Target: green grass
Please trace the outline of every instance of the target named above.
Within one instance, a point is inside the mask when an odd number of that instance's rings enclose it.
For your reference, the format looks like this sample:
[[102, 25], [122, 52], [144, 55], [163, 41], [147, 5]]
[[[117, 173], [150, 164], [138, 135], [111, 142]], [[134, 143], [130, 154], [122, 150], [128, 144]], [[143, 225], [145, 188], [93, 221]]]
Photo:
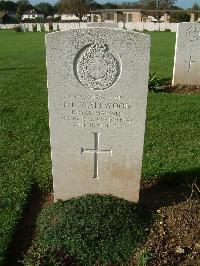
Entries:
[[1, 118], [0, 131], [0, 169], [1, 167], [0, 189], [0, 265], [3, 260], [6, 249], [12, 237], [14, 228], [21, 215], [28, 196], [34, 183], [37, 183], [41, 188], [46, 189], [50, 184], [49, 178], [51, 175], [48, 121], [47, 98], [46, 80], [44, 39], [44, 35], [40, 34], [27, 34], [4, 31], [0, 31], [0, 93], [1, 97], [0, 102], [0, 113]]
[[150, 73], [152, 73], [156, 72], [157, 76], [161, 78], [170, 79], [172, 79], [174, 58], [175, 44], [176, 35], [175, 33], [167, 32], [153, 32], [149, 33], [152, 38], [151, 39], [151, 58], [150, 69]]
[[[32, 187], [35, 183], [44, 191], [51, 188], [51, 166], [49, 140], [47, 99], [46, 79], [44, 33], [19, 33], [7, 31], [0, 31], [0, 110], [1, 114], [0, 135], [0, 171], [1, 175], [0, 181], [0, 264], [3, 263], [7, 248], [12, 238], [17, 223], [21, 216]], [[189, 171], [198, 166], [199, 125], [198, 121], [200, 116], [199, 105], [200, 95], [180, 95], [161, 93], [150, 93], [148, 99], [147, 124], [145, 138], [145, 148], [143, 164], [143, 177], [146, 178], [181, 171]], [[158, 77], [170, 78], [172, 74], [173, 57], [175, 41], [175, 34], [167, 32], [161, 33], [154, 32], [150, 34], [152, 38], [151, 63], [151, 72], [157, 72]]]
[[200, 160], [199, 156], [200, 152], [199, 147], [199, 138], [198, 136], [200, 129], [199, 119], [200, 115], [200, 110], [199, 106], [200, 100], [200, 95], [179, 95], [163, 93], [150, 93], [148, 98], [147, 121], [145, 136], [144, 156], [143, 165], [143, 177], [148, 178], [156, 175], [159, 176], [177, 172], [188, 172], [199, 166], [200, 166]]
[[47, 208], [43, 210], [37, 222], [37, 238], [26, 259], [25, 265], [43, 265], [43, 261], [47, 265], [62, 265], [63, 258], [67, 257], [69, 254], [77, 260], [82, 265], [89, 266], [96, 265], [97, 261], [99, 265], [106, 265], [110, 262], [120, 265], [128, 261], [134, 250], [144, 239], [147, 234], [147, 230], [151, 220], [151, 214], [147, 212], [136, 204], [110, 196], [89, 195], [91, 196], [81, 197], [63, 202], [61, 201], [51, 205]]

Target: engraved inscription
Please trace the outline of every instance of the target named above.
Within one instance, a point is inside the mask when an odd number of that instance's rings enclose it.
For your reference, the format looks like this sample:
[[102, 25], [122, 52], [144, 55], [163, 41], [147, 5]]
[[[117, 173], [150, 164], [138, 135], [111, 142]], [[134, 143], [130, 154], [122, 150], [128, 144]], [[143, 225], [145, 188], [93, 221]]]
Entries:
[[196, 63], [196, 61], [193, 61], [192, 58], [192, 54], [190, 54], [189, 60], [185, 60], [186, 63], [188, 63], [188, 72], [191, 72], [192, 70], [192, 63]]
[[86, 153], [90, 153], [94, 154], [94, 174], [93, 178], [98, 178], [99, 173], [98, 168], [98, 154], [110, 154], [112, 157], [112, 149], [106, 150], [100, 150], [99, 145], [99, 139], [100, 133], [96, 132], [93, 132], [94, 136], [94, 149], [85, 149], [81, 147], [81, 154]]
[[103, 90], [107, 89], [113, 85], [118, 79], [120, 74], [120, 62], [116, 58], [109, 50], [108, 46], [105, 42], [101, 41], [97, 41], [92, 44], [85, 47], [79, 52], [75, 59], [74, 64], [74, 68], [76, 76], [81, 84], [85, 87], [94, 90]]
[[122, 126], [129, 126], [133, 125], [134, 121], [134, 117], [131, 115], [134, 110], [136, 115], [137, 111], [137, 106], [143, 103], [144, 99], [142, 98], [136, 98], [128, 96], [122, 96], [118, 95], [110, 97], [106, 97], [102, 95], [90, 95], [72, 94], [70, 95], [66, 95], [63, 100], [62, 109], [62, 118], [68, 122], [74, 127], [79, 127], [97, 130], [108, 128], [118, 128]]
[[189, 28], [186, 32], [186, 37], [189, 41], [193, 42], [194, 41], [198, 41], [196, 40], [200, 39], [200, 30], [196, 27], [193, 27]]

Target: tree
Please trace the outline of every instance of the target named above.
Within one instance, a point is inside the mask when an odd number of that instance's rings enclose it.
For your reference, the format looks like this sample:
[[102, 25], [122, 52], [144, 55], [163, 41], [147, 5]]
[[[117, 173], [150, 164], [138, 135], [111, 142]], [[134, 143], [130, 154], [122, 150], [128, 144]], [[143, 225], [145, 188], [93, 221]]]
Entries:
[[125, 9], [143, 8], [143, 5], [141, 1], [137, 1], [139, 2], [123, 2], [119, 4], [118, 3], [118, 8]]
[[200, 5], [199, 4], [195, 2], [192, 7], [192, 10], [199, 11], [200, 11]]
[[16, 13], [17, 17], [18, 20], [20, 21], [22, 14], [27, 10], [32, 8], [32, 6], [31, 6], [29, 1], [27, 0], [18, 0], [17, 5], [18, 5]]
[[195, 18], [196, 21], [199, 17], [200, 13], [200, 5], [199, 4], [195, 2], [192, 7], [192, 9], [191, 7], [193, 14], [194, 12]]
[[141, 2], [146, 8], [147, 9], [159, 9], [163, 10], [164, 9], [169, 9], [173, 8], [173, 7], [177, 0], [141, 0]]
[[171, 13], [170, 20], [170, 22], [174, 23], [175, 21], [175, 23], [184, 22], [189, 22], [190, 20], [190, 15], [186, 12], [182, 11], [184, 12], [175, 12]]
[[3, 10], [16, 12], [17, 8], [17, 4], [15, 2], [9, 1], [2, 1], [4, 0], [0, 1], [0, 10]]
[[141, 3], [143, 6], [143, 8], [148, 9], [156, 9], [157, 5], [157, 1], [155, 0], [142, 0]]
[[82, 21], [83, 16], [89, 12], [91, 8], [92, 4], [94, 4], [95, 1], [93, 0], [60, 0], [60, 11], [68, 13], [66, 12], [72, 13], [78, 17], [79, 17], [80, 21]]
[[117, 9], [118, 7], [118, 5], [114, 3], [108, 2], [104, 4], [103, 7], [103, 8], [108, 9]]
[[161, 9], [171, 9], [175, 4], [177, 0], [158, 0], [158, 8]]
[[44, 2], [42, 2], [38, 4], [35, 6], [35, 9], [41, 13], [42, 13], [46, 16], [44, 17], [51, 15], [53, 15], [54, 11], [54, 9], [52, 5], [48, 3]]

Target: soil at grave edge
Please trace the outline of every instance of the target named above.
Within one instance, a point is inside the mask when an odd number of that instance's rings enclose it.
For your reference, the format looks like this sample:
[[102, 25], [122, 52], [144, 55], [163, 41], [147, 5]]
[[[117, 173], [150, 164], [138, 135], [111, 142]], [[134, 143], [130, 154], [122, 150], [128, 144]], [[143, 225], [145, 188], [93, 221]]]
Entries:
[[[190, 199], [172, 206], [162, 207], [157, 210], [157, 218], [151, 230], [147, 240], [137, 253], [132, 257], [130, 261], [129, 266], [142, 266], [146, 265], [151, 266], [173, 266], [195, 266], [200, 265], [200, 204], [199, 200], [195, 199]], [[140, 264], [138, 259], [145, 250], [147, 252], [148, 260], [147, 264]]]
[[161, 90], [158, 91], [160, 92], [162, 91], [168, 93], [185, 94], [189, 94], [200, 93], [200, 86], [183, 85], [179, 85], [173, 86], [169, 84], [167, 84], [163, 86]]
[[[169, 266], [173, 265], [188, 266], [195, 266], [200, 265], [200, 210], [199, 187], [195, 182], [190, 186], [184, 185], [176, 189], [170, 188], [162, 190], [159, 184], [155, 182], [143, 182], [141, 185], [141, 204], [148, 201], [147, 207], [154, 213], [156, 218], [148, 237], [145, 242], [129, 260], [128, 266], [160, 266], [164, 265]], [[32, 212], [34, 206], [38, 208], [37, 204], [32, 204], [32, 208], [29, 209], [28, 214], [24, 220], [24, 227], [22, 224], [19, 228], [23, 228], [23, 233], [21, 239], [18, 234], [17, 241], [10, 252], [10, 256], [16, 256], [16, 245], [23, 242], [29, 242], [35, 238], [35, 223], [36, 217], [30, 221], [30, 209]], [[53, 202], [53, 196], [51, 192], [49, 195], [46, 195], [40, 199], [40, 210]], [[22, 260], [23, 256], [27, 251], [31, 244], [30, 242], [25, 248], [23, 247], [18, 249], [16, 261]], [[145, 265], [138, 261], [140, 256], [144, 250], [148, 251], [148, 261]], [[16, 264], [13, 260], [12, 264], [6, 264], [9, 265], [21, 265], [21, 263]], [[30, 225], [32, 228], [32, 235], [30, 239]], [[72, 261], [70, 259], [70, 264], [61, 264], [68, 266], [72, 265]], [[109, 266], [117, 266], [113, 264], [109, 264]]]

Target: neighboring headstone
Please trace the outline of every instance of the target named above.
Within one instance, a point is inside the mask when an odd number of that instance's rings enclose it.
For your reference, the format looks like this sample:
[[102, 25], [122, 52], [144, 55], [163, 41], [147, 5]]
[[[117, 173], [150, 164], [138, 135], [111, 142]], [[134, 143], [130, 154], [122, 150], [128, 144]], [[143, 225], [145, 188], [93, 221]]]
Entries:
[[58, 23], [53, 23], [53, 31], [57, 31], [58, 29]]
[[29, 23], [24, 23], [25, 29], [25, 31], [29, 31]]
[[33, 32], [33, 24], [31, 23], [30, 22], [28, 26], [29, 32]]
[[133, 22], [126, 22], [125, 25], [126, 29], [129, 30], [133, 30], [134, 29], [134, 25]]
[[65, 27], [65, 23], [58, 23], [58, 27], [60, 31], [65, 31], [66, 30]]
[[154, 23], [154, 31], [160, 31], [160, 23]]
[[150, 22], [146, 22], [145, 24], [144, 22], [144, 30], [150, 31], [154, 31], [154, 23]]
[[179, 23], [169, 23], [169, 28], [171, 31], [172, 32], [177, 32], [178, 24]]
[[50, 30], [49, 23], [45, 23], [44, 26], [45, 32], [49, 32]]
[[77, 30], [71, 30], [63, 32], [56, 32], [46, 35], [47, 63], [49, 108], [54, 190], [55, 201], [59, 199], [65, 200], [77, 196], [96, 193], [103, 194], [111, 194], [132, 201], [137, 201], [139, 196], [145, 124], [149, 70], [150, 48], [150, 37], [144, 34], [116, 29], [92, 28]]
[[81, 28], [87, 28], [87, 23], [85, 22], [81, 22], [79, 23], [80, 27]]
[[176, 47], [174, 63], [173, 79], [172, 84], [174, 85], [179, 84], [196, 85], [200, 85], [200, 23], [180, 23], [178, 29], [176, 43]]
[[118, 28], [120, 29], [124, 29], [125, 24], [124, 26], [124, 24], [126, 23], [122, 22], [118, 22]]
[[26, 30], [25, 25], [26, 24], [22, 23], [20, 25], [22, 31], [25, 32]]
[[162, 22], [161, 24], [160, 22], [160, 31], [165, 31], [166, 29], [166, 23]]
[[190, 19], [191, 24], [192, 23], [195, 22], [195, 15], [193, 14], [191, 14]]
[[107, 28], [117, 28], [119, 27], [117, 23], [114, 23], [110, 22], [112, 23], [106, 22], [90, 22], [92, 23], [88, 23], [87, 26], [88, 27], [97, 27], [102, 28], [100, 27]]
[[41, 32], [42, 31], [41, 26], [41, 24], [37, 23], [37, 32]]
[[137, 22], [136, 25], [137, 23], [137, 28], [136, 29], [140, 31], [143, 31], [144, 29], [144, 22]]
[[169, 22], [168, 19], [168, 14], [166, 12], [164, 15], [164, 23], [168, 23]]

